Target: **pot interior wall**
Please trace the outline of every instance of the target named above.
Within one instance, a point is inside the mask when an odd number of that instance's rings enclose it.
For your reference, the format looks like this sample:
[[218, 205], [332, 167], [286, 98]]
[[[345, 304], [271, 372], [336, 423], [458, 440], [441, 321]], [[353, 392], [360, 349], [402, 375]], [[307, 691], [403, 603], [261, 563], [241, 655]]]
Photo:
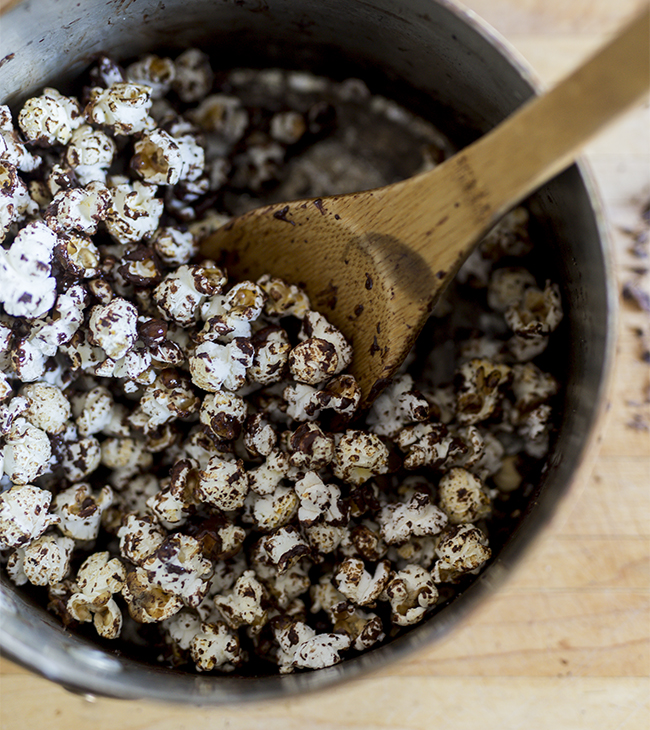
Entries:
[[[3, 16], [0, 70], [0, 99], [15, 106], [48, 83], [64, 84], [79, 74], [103, 51], [123, 60], [160, 47], [179, 48], [197, 44], [211, 53], [218, 67], [275, 65], [307, 68], [332, 77], [361, 76], [376, 91], [387, 94], [429, 119], [460, 146], [491, 127], [531, 96], [532, 86], [527, 74], [491, 35], [451, 6], [431, 0], [213, 0], [109, 0], [57, 0], [24, 0]], [[493, 585], [547, 520], [572, 480], [596, 417], [611, 350], [612, 305], [606, 253], [593, 204], [579, 169], [575, 166], [540, 190], [532, 204], [542, 238], [548, 243], [547, 273], [561, 283], [567, 316], [564, 325], [563, 362], [555, 363], [554, 371], [566, 382], [563, 420], [547, 470], [526, 519], [490, 569], [449, 608], [394, 643], [336, 667], [309, 674], [282, 677], [241, 679], [182, 675], [106, 655], [79, 638], [67, 634], [64, 642], [57, 622], [5, 585], [2, 605], [6, 618], [3, 630], [4, 649], [14, 658], [64, 684], [97, 694], [212, 703], [238, 701], [298, 692], [322, 686], [384, 663], [444, 633]]]

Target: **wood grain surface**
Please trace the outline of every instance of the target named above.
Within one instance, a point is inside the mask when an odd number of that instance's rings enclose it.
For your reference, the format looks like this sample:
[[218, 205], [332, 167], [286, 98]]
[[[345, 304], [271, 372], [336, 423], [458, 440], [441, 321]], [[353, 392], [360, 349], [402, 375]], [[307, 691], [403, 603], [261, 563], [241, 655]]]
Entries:
[[[445, 641], [389, 669], [337, 689], [297, 699], [224, 710], [193, 709], [105, 700], [90, 703], [5, 661], [0, 662], [0, 728], [7, 730], [47, 726], [49, 730], [180, 730], [184, 728], [294, 730], [305, 728], [355, 730], [440, 728], [458, 730], [514, 730], [521, 727], [537, 730], [647, 730], [650, 726], [650, 432], [641, 427], [650, 421], [650, 367], [641, 360], [641, 344], [636, 330], [650, 326], [649, 316], [630, 302], [622, 300], [616, 373], [610, 397], [611, 406], [599, 434], [599, 454], [583, 466], [581, 482], [560, 509], [552, 526], [530, 552], [502, 591], [477, 610], [464, 625]], [[499, 30], [530, 61], [545, 82], [554, 81], [592, 50], [641, 5], [637, 0], [470, 0], [465, 3]], [[640, 227], [640, 206], [650, 198], [650, 111], [647, 102], [589, 146], [587, 156], [598, 182], [613, 235], [619, 284], [639, 275], [632, 270], [644, 262], [630, 253], [632, 238], [622, 230]]]

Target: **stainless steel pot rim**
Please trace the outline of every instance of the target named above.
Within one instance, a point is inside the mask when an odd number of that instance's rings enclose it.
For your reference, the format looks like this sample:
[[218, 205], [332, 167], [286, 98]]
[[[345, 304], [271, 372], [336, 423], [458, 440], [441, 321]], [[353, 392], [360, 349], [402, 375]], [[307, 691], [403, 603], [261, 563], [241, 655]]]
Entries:
[[[206, 705], [234, 704], [280, 698], [318, 690], [379, 670], [448, 634], [449, 627], [457, 625], [490, 593], [513, 572], [509, 564], [515, 552], [520, 563], [522, 553], [529, 549], [553, 516], [556, 505], [546, 505], [527, 518], [525, 529], [514, 536], [496, 561], [454, 603], [454, 611], [445, 610], [396, 640], [335, 666], [307, 673], [245, 678], [230, 676], [197, 676], [135, 663], [127, 663], [66, 632], [69, 641], [55, 644], [47, 641], [46, 632], [26, 634], [19, 618], [20, 608], [14, 600], [10, 584], [3, 577], [0, 595], [0, 647], [8, 658], [86, 697], [101, 696]], [[588, 426], [581, 452], [575, 459], [574, 477], [584, 460], [605, 406], [605, 397], [611, 377], [615, 343], [617, 296], [614, 281], [610, 237], [593, 177], [585, 161], [578, 161], [577, 170], [586, 187], [603, 249], [608, 311], [607, 342], [597, 398], [599, 405]], [[542, 86], [528, 63], [499, 33], [473, 12], [461, 4], [450, 0], [437, 0], [437, 4], [454, 14], [500, 53], [535, 93]], [[567, 484], [563, 495], [571, 488]]]

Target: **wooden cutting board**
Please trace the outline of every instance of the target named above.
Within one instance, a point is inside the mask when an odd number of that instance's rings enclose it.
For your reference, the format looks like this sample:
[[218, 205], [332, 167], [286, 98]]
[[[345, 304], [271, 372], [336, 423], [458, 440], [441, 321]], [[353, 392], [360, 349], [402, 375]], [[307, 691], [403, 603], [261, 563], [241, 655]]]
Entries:
[[[649, 316], [629, 302], [622, 302], [616, 373], [610, 397], [611, 407], [601, 429], [598, 452], [581, 470], [581, 480], [559, 512], [550, 530], [536, 545], [501, 592], [475, 612], [449, 639], [387, 670], [341, 688], [298, 699], [226, 710], [188, 709], [101, 699], [90, 703], [5, 661], [0, 661], [0, 729], [9, 730], [47, 726], [49, 730], [178, 730], [182, 728], [293, 730], [306, 728], [353, 730], [443, 728], [458, 730], [514, 730], [522, 727], [537, 730], [648, 730], [650, 726], [650, 432], [642, 427], [650, 421], [650, 366], [641, 360], [641, 344], [636, 329], [650, 326]], [[551, 83], [580, 60], [641, 4], [639, 0], [466, 0], [466, 4], [498, 29], [533, 65], [543, 80]], [[650, 112], [646, 103], [590, 146], [587, 155], [597, 178], [613, 232], [619, 285], [633, 277], [632, 269], [648, 263], [630, 254], [631, 238], [620, 229], [638, 227], [641, 204], [650, 198]]]

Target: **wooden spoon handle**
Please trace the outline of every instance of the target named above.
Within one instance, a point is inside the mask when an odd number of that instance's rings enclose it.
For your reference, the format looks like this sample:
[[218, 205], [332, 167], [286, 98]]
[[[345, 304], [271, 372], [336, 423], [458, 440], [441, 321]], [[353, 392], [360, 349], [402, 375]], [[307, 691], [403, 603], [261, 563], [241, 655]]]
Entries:
[[[486, 135], [432, 171], [421, 174], [393, 187], [394, 194], [386, 195], [382, 208], [398, 212], [390, 221], [384, 220], [390, 233], [401, 239], [407, 232], [410, 245], [439, 275], [454, 273], [476, 240], [509, 209], [570, 164], [580, 147], [607, 124], [643, 97], [650, 85], [650, 9], [646, 8], [607, 45], [583, 65], [543, 96], [535, 97]], [[432, 187], [436, 198], [435, 209], [451, 211], [447, 217], [441, 216], [433, 227], [425, 212], [431, 207]], [[383, 190], [373, 191], [381, 199]]]

